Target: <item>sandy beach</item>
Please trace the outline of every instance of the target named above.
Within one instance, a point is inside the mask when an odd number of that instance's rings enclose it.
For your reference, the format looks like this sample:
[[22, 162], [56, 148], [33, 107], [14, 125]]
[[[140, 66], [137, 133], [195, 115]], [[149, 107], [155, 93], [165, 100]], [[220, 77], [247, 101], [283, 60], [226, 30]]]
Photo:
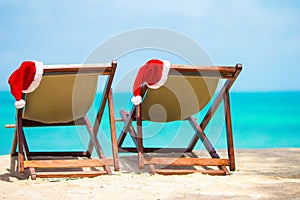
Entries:
[[300, 199], [300, 148], [295, 149], [272, 149], [236, 150], [236, 160], [237, 170], [229, 176], [214, 176], [198, 174], [165, 176], [161, 175], [151, 175], [145, 171], [141, 171], [136, 168], [136, 157], [121, 157], [120, 161], [121, 167], [121, 171], [109, 176], [101, 176], [93, 178], [65, 179], [38, 179], [34, 181], [30, 179], [22, 180], [18, 180], [13, 172], [10, 171], [10, 155], [0, 156], [0, 199], [84, 199], [153, 199], [157, 200], [168, 199]]

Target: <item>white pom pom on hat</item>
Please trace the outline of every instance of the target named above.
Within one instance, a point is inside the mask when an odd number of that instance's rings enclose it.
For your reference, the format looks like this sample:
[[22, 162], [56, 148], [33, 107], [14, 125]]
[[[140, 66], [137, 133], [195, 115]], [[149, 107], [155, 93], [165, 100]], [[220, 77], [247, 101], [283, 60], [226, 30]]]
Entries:
[[139, 94], [138, 96], [134, 96], [131, 98], [131, 102], [135, 105], [139, 105], [142, 101], [142, 98]]

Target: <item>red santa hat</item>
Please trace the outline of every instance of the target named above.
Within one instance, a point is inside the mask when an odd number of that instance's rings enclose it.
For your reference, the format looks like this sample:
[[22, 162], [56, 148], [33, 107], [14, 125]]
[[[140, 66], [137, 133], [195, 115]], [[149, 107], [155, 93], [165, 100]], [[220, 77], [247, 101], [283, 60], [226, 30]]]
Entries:
[[154, 60], [150, 60], [144, 65], [140, 68], [136, 77], [133, 87], [133, 93], [134, 95], [131, 99], [132, 103], [135, 105], [141, 104], [142, 98], [140, 95], [141, 87], [143, 83], [147, 83], [146, 84], [149, 88], [156, 89], [164, 85], [168, 77], [168, 75], [170, 68], [170, 62], [166, 60], [158, 60], [152, 59]]
[[42, 62], [32, 61], [24, 61], [17, 70], [14, 71], [9, 78], [8, 82], [10, 86], [11, 92], [11, 93], [15, 98], [16, 100], [15, 105], [17, 109], [23, 108], [25, 106], [25, 102], [22, 98], [22, 93], [29, 93], [35, 90], [39, 85], [42, 78], [43, 72], [43, 64]]

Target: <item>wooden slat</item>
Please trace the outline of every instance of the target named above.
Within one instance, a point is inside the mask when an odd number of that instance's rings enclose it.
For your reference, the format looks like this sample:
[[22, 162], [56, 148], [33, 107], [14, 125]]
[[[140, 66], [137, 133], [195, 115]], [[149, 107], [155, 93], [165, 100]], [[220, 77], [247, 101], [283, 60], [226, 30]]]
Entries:
[[94, 159], [88, 159], [84, 160], [38, 160], [24, 161], [24, 167], [27, 168], [31, 168], [29, 167], [36, 168], [74, 168], [93, 167], [101, 167], [105, 165], [113, 165], [113, 161], [110, 159], [100, 159], [102, 160]]
[[46, 70], [53, 69], [64, 69], [81, 68], [103, 68], [110, 67], [111, 65], [111, 63], [80, 63], [82, 64], [76, 63], [78, 64], [74, 63], [76, 64], [56, 64], [44, 65], [44, 69], [48, 69]]
[[98, 170], [100, 171], [85, 171], [63, 172], [36, 172], [35, 175], [36, 177], [41, 178], [69, 178], [86, 177], [96, 177], [96, 176], [108, 174], [106, 171]]
[[170, 165], [175, 166], [221, 166], [219, 165], [225, 166], [229, 166], [230, 162], [229, 163], [229, 159], [209, 158], [181, 158], [163, 157], [155, 157], [151, 158], [144, 158], [145, 164]]
[[85, 122], [83, 118], [78, 118], [80, 119], [77, 119], [73, 121], [62, 123], [44, 123], [36, 121], [34, 121], [26, 119], [22, 119], [22, 121], [23, 127], [27, 127], [44, 126], [66, 126], [81, 125], [85, 125]]
[[222, 170], [182, 170], [166, 169], [155, 169], [155, 170], [151, 172], [154, 173], [165, 175], [173, 175], [177, 174], [178, 175], [182, 175], [194, 173], [199, 173], [213, 175], [226, 175], [226, 173]]
[[199, 76], [211, 77], [222, 78], [228, 78], [226, 79], [234, 78], [235, 76], [236, 71], [239, 70], [240, 65], [235, 66], [237, 67], [229, 66], [201, 66], [183, 65], [179, 65], [173, 64], [175, 65], [171, 65], [170, 75], [179, 73], [178, 72], [184, 75], [189, 75], [194, 76], [192, 75]]
[[231, 72], [235, 71], [235, 66], [207, 66], [191, 65], [175, 64], [171, 64], [171, 69], [182, 70], [187, 70], [192, 71], [196, 70], [207, 71], [224, 71]]
[[[156, 148], [152, 147], [148, 147], [143, 149], [144, 151], [144, 153], [171, 153], [169, 152], [178, 153], [183, 153], [188, 151], [184, 148], [165, 148], [161, 147], [160, 149], [160, 147]], [[119, 152], [130, 152], [135, 153], [137, 152], [137, 148], [133, 147], [119, 147]]]
[[42, 75], [59, 75], [64, 74], [62, 75], [69, 74], [74, 74], [81, 73], [79, 74], [88, 73], [95, 73], [105, 75], [110, 75], [112, 68], [110, 64], [62, 64], [60, 65], [44, 65], [44, 74]]
[[16, 128], [16, 125], [14, 124], [8, 124], [4, 126], [6, 127], [4, 128]]
[[61, 157], [70, 157], [68, 158], [77, 157], [90, 157], [90, 153], [85, 151], [69, 151], [61, 152], [55, 151], [51, 152], [45, 151], [47, 152], [38, 151], [40, 152], [29, 152], [28, 155], [30, 155], [32, 157], [56, 157], [54, 156]]

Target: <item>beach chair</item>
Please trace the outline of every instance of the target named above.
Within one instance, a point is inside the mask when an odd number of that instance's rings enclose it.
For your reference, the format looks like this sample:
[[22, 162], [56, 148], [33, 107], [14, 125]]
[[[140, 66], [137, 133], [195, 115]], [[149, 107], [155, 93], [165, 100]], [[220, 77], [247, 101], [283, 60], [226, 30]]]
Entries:
[[[187, 174], [197, 172], [214, 175], [229, 175], [228, 165], [231, 171], [235, 171], [235, 163], [230, 105], [229, 91], [242, 69], [242, 64], [236, 64], [236, 66], [202, 66], [180, 65], [171, 65], [166, 83], [158, 89], [151, 89], [144, 82], [141, 86], [140, 95], [143, 98], [141, 103], [133, 106], [130, 112], [124, 110], [120, 110], [120, 121], [125, 122], [118, 140], [119, 153], [138, 153], [138, 163], [141, 170], [146, 164], [151, 174], [157, 173], [160, 174]], [[150, 125], [147, 123], [147, 127], [143, 127], [143, 122], [155, 123], [155, 122], [164, 123], [174, 122], [180, 120], [187, 120], [191, 125], [194, 131], [191, 141], [186, 148], [145, 146], [143, 131]], [[225, 114], [226, 133], [227, 141], [227, 153], [221, 158], [206, 133], [206, 128], [211, 120], [217, 109], [223, 101]], [[203, 143], [207, 156], [201, 156], [193, 151], [199, 140]], [[204, 111], [202, 120], [197, 121], [194, 115], [200, 111]], [[134, 146], [130, 145], [124, 145], [126, 136], [132, 139]], [[159, 133], [157, 135], [153, 135], [158, 137]], [[176, 155], [175, 157], [169, 155]]]
[[[16, 125], [11, 156], [16, 158], [18, 171], [22, 175], [25, 169], [29, 169], [30, 174], [32, 179], [41, 178], [80, 177], [92, 177], [104, 174], [111, 174], [112, 172], [109, 166], [114, 166], [115, 170], [119, 170], [116, 139], [113, 103], [111, 86], [118, 62], [114, 61], [112, 63], [104, 64], [79, 64], [57, 65], [45, 65], [42, 79], [39, 86], [32, 92], [27, 94], [23, 94], [23, 99], [27, 102], [24, 108], [17, 109]], [[29, 128], [41, 127], [45, 128], [54, 127], [65, 127], [68, 126], [86, 126], [86, 131], [91, 136], [86, 151], [67, 151], [63, 152], [59, 151], [43, 152], [30, 150], [30, 140], [27, 140], [24, 129], [30, 133]], [[106, 158], [97, 136], [105, 108], [108, 103], [112, 146], [112, 158]], [[107, 77], [98, 111], [96, 114], [94, 124], [92, 125], [87, 115], [95, 99], [99, 76]], [[98, 157], [92, 157], [92, 152], [95, 148]]]

